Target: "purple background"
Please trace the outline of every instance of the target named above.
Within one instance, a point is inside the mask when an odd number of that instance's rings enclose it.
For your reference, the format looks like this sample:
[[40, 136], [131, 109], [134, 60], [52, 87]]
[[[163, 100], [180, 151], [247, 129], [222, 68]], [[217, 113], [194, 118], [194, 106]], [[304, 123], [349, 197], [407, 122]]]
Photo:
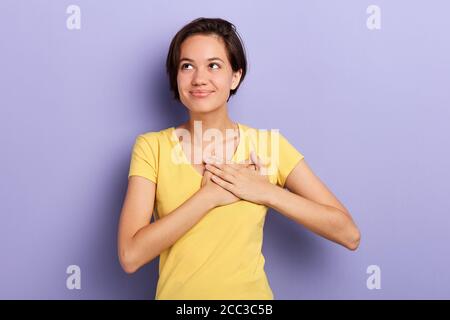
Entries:
[[[122, 271], [116, 253], [117, 224], [125, 193], [132, 144], [139, 133], [159, 130], [183, 122], [187, 116], [183, 105], [173, 102], [164, 68], [165, 59], [171, 38], [183, 25], [200, 16], [225, 18], [234, 23], [242, 36], [248, 53], [249, 72], [237, 95], [230, 100], [230, 112], [232, 119], [257, 128], [278, 128], [303, 154], [314, 171], [349, 209], [362, 232], [362, 240], [358, 251], [352, 252], [312, 233], [273, 210], [267, 215], [263, 250], [268, 277], [276, 299], [337, 299], [450, 298], [450, 199], [449, 195], [450, 95], [449, 1], [227, 1], [33, 1], [1, 0], [0, 5], [0, 135], [1, 147], [0, 298], [81, 299], [153, 299], [156, 287], [158, 259], [129, 276]], [[81, 290], [67, 290], [65, 269], [72, 263], [81, 267]], [[66, 9], [71, 3], [81, 6], [81, 30], [68, 30]], [[381, 290], [370, 290], [366, 287], [367, 267], [374, 264], [381, 267]], [[381, 7], [381, 30], [368, 30], [366, 9], [371, 3]]]

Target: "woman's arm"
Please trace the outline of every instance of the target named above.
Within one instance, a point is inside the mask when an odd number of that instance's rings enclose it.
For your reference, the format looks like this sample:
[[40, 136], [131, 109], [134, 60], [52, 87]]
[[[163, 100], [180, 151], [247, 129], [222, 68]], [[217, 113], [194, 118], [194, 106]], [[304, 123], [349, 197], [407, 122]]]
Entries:
[[291, 192], [269, 182], [268, 177], [259, 173], [262, 167], [259, 159], [252, 153], [252, 161], [257, 165], [257, 172], [246, 168], [238, 168], [233, 164], [226, 164], [211, 162], [205, 168], [213, 174], [213, 180], [219, 185], [242, 199], [271, 207], [317, 234], [342, 245], [351, 250], [356, 250], [360, 241], [360, 233], [349, 212], [311, 170], [304, 159], [299, 161], [286, 179], [285, 185]]
[[209, 211], [215, 207], [212, 198], [208, 196], [205, 188], [202, 188], [180, 206], [169, 214], [151, 224], [150, 221], [154, 206], [156, 184], [148, 179], [138, 176], [131, 176], [128, 183], [128, 187], [120, 218], [118, 236], [118, 250], [119, 260], [122, 267], [127, 273], [133, 273], [145, 264], [149, 262], [159, 255], [164, 250], [171, 246], [200, 220]]
[[360, 240], [360, 233], [349, 212], [317, 176], [311, 170], [303, 158], [296, 166], [287, 177], [285, 185], [289, 190], [273, 185], [272, 191], [267, 193], [266, 205], [272, 208], [321, 236], [344, 246], [350, 250], [357, 250]]
[[238, 197], [211, 181], [212, 173], [204, 172], [200, 189], [177, 208], [162, 218], [150, 223], [151, 217], [154, 207], [156, 184], [148, 179], [138, 176], [130, 176], [128, 186], [119, 224], [118, 241], [118, 252], [120, 263], [125, 272], [132, 273], [158, 256], [163, 251], [171, 246], [205, 216], [209, 211], [218, 206], [226, 205], [240, 200]]

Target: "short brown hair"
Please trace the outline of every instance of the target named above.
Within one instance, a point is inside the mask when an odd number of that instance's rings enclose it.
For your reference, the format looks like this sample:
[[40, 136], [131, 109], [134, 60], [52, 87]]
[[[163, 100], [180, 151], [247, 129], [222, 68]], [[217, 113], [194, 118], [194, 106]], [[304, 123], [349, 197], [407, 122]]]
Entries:
[[181, 45], [186, 38], [195, 34], [211, 35], [212, 34], [218, 35], [224, 42], [228, 58], [230, 62], [233, 71], [236, 72], [242, 68], [242, 73], [239, 84], [234, 90], [230, 90], [230, 94], [229, 98], [236, 93], [245, 76], [247, 69], [247, 62], [245, 50], [243, 42], [234, 25], [226, 20], [218, 18], [205, 18], [201, 17], [192, 21], [179, 30], [172, 40], [169, 49], [166, 61], [166, 71], [169, 77], [170, 89], [174, 95], [174, 99], [180, 101], [177, 82], [178, 67], [180, 56], [180, 51]]

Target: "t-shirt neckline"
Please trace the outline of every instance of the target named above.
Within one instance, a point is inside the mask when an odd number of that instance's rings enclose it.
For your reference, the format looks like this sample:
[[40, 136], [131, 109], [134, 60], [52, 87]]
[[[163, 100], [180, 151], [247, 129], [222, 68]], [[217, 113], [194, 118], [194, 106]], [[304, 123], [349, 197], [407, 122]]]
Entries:
[[[176, 148], [179, 148], [179, 152], [181, 155], [183, 162], [185, 162], [196, 175], [201, 179], [203, 179], [203, 177], [191, 163], [187, 158], [187, 157], [184, 151], [178, 138], [175, 133], [176, 127], [172, 126], [169, 133], [172, 141], [174, 142]], [[235, 151], [231, 159], [232, 162], [236, 160], [235, 158], [236, 158], [240, 151], [241, 147], [243, 143], [243, 132], [242, 125], [238, 122], [236, 122], [237, 126], [238, 126], [239, 138], [238, 146], [237, 146]]]

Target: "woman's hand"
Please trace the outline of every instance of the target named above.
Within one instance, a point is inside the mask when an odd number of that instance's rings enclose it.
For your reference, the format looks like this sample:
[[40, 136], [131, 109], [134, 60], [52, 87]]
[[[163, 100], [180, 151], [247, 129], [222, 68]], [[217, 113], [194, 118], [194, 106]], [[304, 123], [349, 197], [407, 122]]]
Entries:
[[241, 199], [235, 196], [235, 195], [212, 181], [211, 178], [214, 175], [206, 169], [203, 174], [203, 178], [201, 182], [201, 187], [203, 191], [207, 193], [208, 199], [212, 200], [214, 207], [230, 204], [240, 200]]
[[206, 161], [207, 163], [205, 169], [212, 174], [211, 179], [214, 182], [219, 186], [241, 199], [253, 202], [259, 204], [265, 204], [266, 202], [267, 196], [271, 191], [273, 187], [269, 180], [267, 175], [262, 175], [262, 170], [263, 164], [257, 155], [252, 150], [251, 155], [251, 164], [242, 166], [242, 164], [226, 164], [215, 161]]

